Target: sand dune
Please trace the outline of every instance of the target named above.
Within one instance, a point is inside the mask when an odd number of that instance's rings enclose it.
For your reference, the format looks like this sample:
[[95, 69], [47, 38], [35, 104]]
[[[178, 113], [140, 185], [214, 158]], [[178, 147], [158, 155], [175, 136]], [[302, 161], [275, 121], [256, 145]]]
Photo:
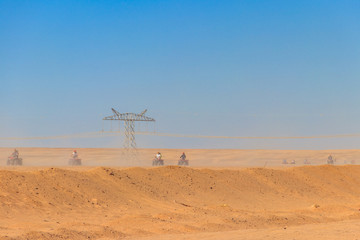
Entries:
[[[0, 175], [0, 239], [178, 239], [237, 239], [242, 235], [246, 239], [305, 239], [301, 232], [311, 228], [317, 238], [311, 239], [329, 239], [320, 237], [333, 232], [330, 236], [359, 236], [360, 210], [360, 166], [331, 166], [321, 165], [290, 168], [231, 168], [227, 167], [195, 168], [171, 166], [159, 167], [133, 167], [129, 168], [119, 167], [1, 167]], [[339, 230], [336, 226], [343, 226], [344, 231]]]

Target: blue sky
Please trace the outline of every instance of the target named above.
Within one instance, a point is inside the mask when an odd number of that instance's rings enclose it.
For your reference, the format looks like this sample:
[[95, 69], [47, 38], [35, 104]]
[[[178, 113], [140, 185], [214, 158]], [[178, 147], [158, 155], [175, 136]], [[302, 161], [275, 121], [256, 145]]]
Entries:
[[[102, 129], [102, 117], [111, 115], [111, 106], [122, 112], [141, 112], [145, 107], [149, 110], [147, 114], [157, 120], [156, 129], [160, 132], [191, 134], [241, 136], [281, 136], [326, 135], [349, 133], [360, 133], [359, 93], [360, 85], [360, 1], [350, 1], [157, 1], [32, 1], [0, 0], [0, 137], [25, 136], [45, 136], [97, 131]], [[138, 146], [145, 147], [193, 148], [298, 148], [302, 149], [347, 148], [358, 148], [359, 138], [325, 140], [281, 141], [249, 141], [189, 139], [173, 139], [157, 137], [139, 137]], [[66, 142], [50, 141], [0, 142], [2, 146], [55, 146], [114, 147], [119, 144], [119, 139], [110, 138], [104, 139], [70, 140]]]

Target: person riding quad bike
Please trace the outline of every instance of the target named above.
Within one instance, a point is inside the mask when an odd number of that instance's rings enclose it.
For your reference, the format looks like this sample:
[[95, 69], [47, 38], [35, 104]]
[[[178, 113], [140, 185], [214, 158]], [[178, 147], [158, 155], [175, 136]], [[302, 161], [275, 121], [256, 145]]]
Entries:
[[189, 165], [189, 160], [186, 160], [186, 156], [184, 152], [183, 151], [182, 155], [181, 155], [179, 160], [178, 161], [178, 165], [187, 165], [185, 166]]
[[14, 149], [14, 152], [10, 155], [12, 156], [9, 156], [7, 161], [7, 165], [22, 165], [22, 158], [19, 158], [19, 153], [17, 149]]
[[81, 159], [78, 158], [78, 154], [76, 150], [74, 150], [72, 154], [72, 156], [69, 160], [69, 165], [81, 165]]
[[327, 164], [333, 165], [334, 164], [334, 160], [332, 156], [333, 155], [329, 155], [327, 160]]
[[153, 166], [164, 165], [164, 159], [163, 161], [162, 156], [160, 152], [158, 152], [153, 160], [152, 164]]
[[304, 165], [308, 165], [312, 163], [307, 159], [304, 160]]

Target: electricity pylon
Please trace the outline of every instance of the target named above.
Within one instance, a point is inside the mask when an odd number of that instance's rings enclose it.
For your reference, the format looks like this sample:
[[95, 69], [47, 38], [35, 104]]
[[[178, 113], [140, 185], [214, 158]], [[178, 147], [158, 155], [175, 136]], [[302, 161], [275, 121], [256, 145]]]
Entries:
[[125, 129], [125, 133], [124, 146], [125, 150], [126, 150], [132, 154], [136, 154], [136, 150], [135, 131], [135, 122], [139, 121], [144, 122], [155, 122], [155, 119], [145, 116], [143, 115], [147, 112], [147, 108], [142, 112], [140, 114], [132, 113], [120, 113], [114, 109], [112, 108], [114, 115], [103, 118], [103, 120], [111, 120], [124, 121]]

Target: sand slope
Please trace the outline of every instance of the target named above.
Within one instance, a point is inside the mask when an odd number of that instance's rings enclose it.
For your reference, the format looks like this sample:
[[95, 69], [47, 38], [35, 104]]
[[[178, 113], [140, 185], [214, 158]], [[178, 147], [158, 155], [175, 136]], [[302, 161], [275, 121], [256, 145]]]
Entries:
[[[148, 168], [81, 167], [77, 168], [1, 168], [0, 173], [0, 239], [111, 239], [128, 238], [133, 239], [145, 237], [156, 239], [161, 235], [172, 234], [171, 240], [184, 234], [195, 234], [193, 239], [197, 238], [201, 232], [222, 232], [221, 237], [225, 239], [226, 231], [251, 231], [251, 229], [277, 229], [290, 228], [307, 224], [314, 224], [348, 220], [358, 221], [360, 217], [360, 166], [310, 166], [280, 169], [264, 168], [192, 168], [172, 166]], [[259, 235], [255, 234], [253, 239], [258, 239]]]

